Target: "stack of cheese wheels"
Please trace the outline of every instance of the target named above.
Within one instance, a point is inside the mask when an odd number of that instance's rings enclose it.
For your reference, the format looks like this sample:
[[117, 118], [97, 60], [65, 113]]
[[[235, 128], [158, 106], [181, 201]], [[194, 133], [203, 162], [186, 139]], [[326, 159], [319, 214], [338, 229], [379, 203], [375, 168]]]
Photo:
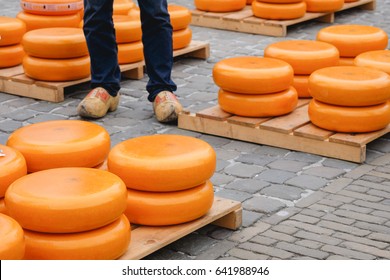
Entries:
[[354, 60], [354, 64], [357, 66], [366, 67], [377, 69], [385, 72], [390, 75], [390, 50], [379, 50], [375, 51], [371, 51], [365, 52], [356, 56]]
[[292, 67], [286, 62], [279, 59], [249, 56], [228, 58], [216, 63], [213, 69], [213, 77], [214, 81], [220, 88], [218, 96], [218, 102], [220, 107], [225, 111], [239, 116], [250, 117], [266, 117], [283, 115], [289, 113], [295, 109], [298, 101], [298, 94], [294, 87], [292, 87], [294, 73]]
[[29, 174], [16, 180], [7, 190], [5, 198], [8, 214], [20, 224], [24, 230], [26, 244], [25, 259], [115, 259], [122, 255], [127, 249], [130, 241], [130, 224], [124, 213], [127, 202], [127, 191], [124, 182], [117, 176], [109, 172], [92, 168], [74, 167], [64, 167], [45, 170]]
[[135, 7], [135, 3], [131, 0], [114, 0], [113, 3], [113, 14], [116, 15], [127, 15], [131, 9], [132, 9]]
[[83, 7], [83, 0], [20, 0], [22, 11], [17, 14], [17, 18], [25, 22], [27, 27], [27, 31], [41, 28], [60, 27], [78, 27], [81, 19]]
[[230, 12], [237, 11], [241, 10], [246, 6], [247, 0], [212, 0], [214, 1], [206, 0], [194, 0], [194, 4], [197, 9], [202, 11], [213, 12]]
[[306, 2], [302, 0], [256, 0], [252, 2], [252, 7], [253, 15], [260, 18], [274, 20], [286, 20], [300, 18], [304, 16], [306, 12]]
[[214, 197], [213, 186], [209, 180], [212, 176], [216, 167], [216, 154], [212, 147], [204, 141], [193, 137], [177, 135], [150, 135], [133, 138], [119, 143], [110, 151], [108, 159], [108, 171], [118, 175], [125, 183], [128, 189], [128, 201], [125, 213], [130, 222], [143, 225], [160, 226], [184, 223], [194, 220], [206, 214], [212, 206]]
[[23, 58], [24, 54], [23, 48], [21, 44], [22, 38], [26, 31], [26, 26], [24, 22], [16, 18], [0, 16], [0, 68], [6, 68], [16, 66], [22, 63]]
[[191, 20], [191, 13], [188, 8], [179, 5], [169, 4], [168, 6], [168, 10], [170, 17], [171, 24], [173, 29], [173, 49], [175, 50], [180, 49], [186, 47], [191, 43], [192, 37], [192, 31], [189, 27]]
[[0, 260], [20, 260], [24, 258], [25, 252], [25, 242], [24, 233], [22, 228], [17, 221], [10, 217], [6, 215], [0, 213]]
[[82, 79], [90, 76], [90, 60], [85, 38], [83, 32], [80, 28], [60, 27], [54, 27], [52, 28], [45, 28], [33, 30], [26, 32], [22, 40], [22, 44], [26, 55], [23, 60], [23, 67], [26, 75], [36, 80], [51, 81], [66, 81]]
[[308, 90], [308, 82], [310, 74], [316, 70], [326, 67], [335, 66], [339, 66], [339, 53], [337, 48], [331, 44], [319, 41], [305, 40], [287, 40], [270, 44], [264, 49], [264, 57], [276, 58], [285, 61], [291, 65], [294, 71], [294, 78], [293, 87], [297, 90], [299, 98], [307, 98], [311, 97]]
[[325, 129], [333, 131], [351, 133], [369, 132], [382, 129], [390, 123], [390, 76], [386, 73], [382, 71], [366, 67], [350, 66], [335, 66], [333, 67], [328, 67], [317, 70], [310, 75], [309, 82], [309, 90], [313, 98], [309, 106], [309, 116], [313, 124]]
[[94, 167], [100, 164], [107, 158], [110, 148], [110, 137], [107, 131], [102, 127], [96, 124], [90, 122], [77, 120], [55, 120], [28, 125], [14, 131], [9, 137], [7, 141], [7, 146], [11, 147], [21, 152], [25, 159], [27, 164], [27, 169], [29, 173], [53, 168], [66, 167]]
[[340, 65], [345, 66], [350, 66], [354, 65], [354, 58], [358, 55], [364, 52], [378, 50], [383, 50], [387, 48], [388, 42], [388, 36], [386, 32], [380, 28], [373, 26], [350, 24], [346, 25], [336, 25], [327, 27], [320, 30], [317, 34], [317, 40], [330, 43], [337, 47], [340, 53]]
[[344, 0], [305, 0], [307, 8], [306, 7], [307, 12], [321, 13], [322, 12], [334, 12], [341, 9], [342, 8], [344, 4]]

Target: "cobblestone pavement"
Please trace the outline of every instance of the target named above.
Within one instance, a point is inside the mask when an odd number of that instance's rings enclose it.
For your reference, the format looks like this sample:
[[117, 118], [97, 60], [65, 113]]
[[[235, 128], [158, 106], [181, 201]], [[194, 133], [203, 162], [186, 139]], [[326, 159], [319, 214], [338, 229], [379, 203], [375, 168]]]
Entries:
[[[132, 137], [157, 133], [170, 133], [194, 136], [207, 141], [215, 148], [217, 155], [217, 170], [212, 179], [217, 196], [241, 201], [243, 206], [243, 226], [235, 231], [209, 225], [150, 255], [147, 259], [365, 259], [390, 259], [390, 135], [386, 135], [368, 144], [366, 162], [360, 164], [284, 149], [249, 143], [182, 130], [173, 125], [162, 125], [154, 119], [151, 106], [146, 99], [145, 85], [147, 81], [146, 77], [140, 80], [122, 80], [122, 100], [117, 111], [96, 122], [108, 130], [112, 138], [112, 145]], [[315, 39], [316, 32], [330, 24], [310, 21], [290, 27], [286, 38], [280, 38], [218, 30], [192, 26], [194, 40], [210, 42], [211, 56], [206, 60], [185, 58], [177, 59], [174, 66], [173, 77], [178, 86], [178, 95], [184, 106], [195, 112], [216, 103], [217, 89], [211, 75], [213, 65], [223, 58], [242, 55], [262, 55], [265, 46], [276, 41], [290, 39]], [[10, 133], [23, 125], [57, 119], [78, 119], [75, 108], [88, 90], [88, 84], [71, 88], [64, 101], [57, 104], [0, 93], [0, 143], [4, 144]], [[390, 0], [378, 0], [376, 11], [366, 11], [358, 9], [347, 10], [336, 14], [334, 24], [356, 23], [381, 27], [390, 35]], [[0, 15], [15, 16], [20, 10], [18, 1], [0, 0], [1, 7]], [[193, 1], [189, 0], [168, 1], [194, 9]]]

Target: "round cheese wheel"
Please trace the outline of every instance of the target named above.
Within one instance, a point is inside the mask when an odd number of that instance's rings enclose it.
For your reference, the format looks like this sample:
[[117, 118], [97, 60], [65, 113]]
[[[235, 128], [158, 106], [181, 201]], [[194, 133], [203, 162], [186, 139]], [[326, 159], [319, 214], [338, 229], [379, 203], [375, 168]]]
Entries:
[[379, 50], [377, 51], [371, 51], [363, 53], [354, 58], [354, 65], [363, 67], [367, 67], [377, 69], [385, 72], [390, 75], [390, 50]]
[[293, 68], [296, 75], [306, 75], [310, 74], [316, 70], [326, 67], [335, 66], [339, 66], [339, 53], [336, 47], [328, 43], [310, 40], [287, 40], [269, 44], [264, 51], [264, 57], [268, 57], [280, 59], [290, 64]]
[[352, 66], [356, 65], [354, 63], [354, 57], [340, 57], [339, 61], [339, 65], [342, 66]]
[[255, 95], [251, 94], [242, 94], [225, 91], [220, 88], [218, 95], [218, 102], [221, 108], [225, 111], [239, 116], [250, 117], [266, 117], [283, 115], [289, 113], [295, 109], [298, 101], [298, 95], [296, 90], [291, 86], [289, 89], [276, 93]]
[[369, 132], [379, 130], [387, 126], [390, 122], [390, 101], [380, 104], [371, 106], [351, 107], [337, 106], [324, 103], [314, 99], [310, 102], [308, 111], [311, 122], [321, 128], [332, 131], [350, 133], [358, 133]]
[[78, 28], [81, 20], [79, 13], [68, 15], [49, 16], [43, 15], [37, 15], [24, 12], [19, 12], [16, 17], [21, 20], [26, 24], [26, 31], [43, 28], [58, 27], [71, 27]]
[[183, 6], [176, 5], [172, 4], [168, 4], [168, 10], [170, 17], [171, 24], [173, 29], [173, 31], [184, 29], [188, 27], [191, 21], [191, 13], [189, 9]]
[[388, 42], [388, 36], [385, 31], [380, 28], [374, 26], [358, 25], [349, 24], [351, 25], [335, 25], [323, 28], [317, 34], [317, 40], [330, 43], [337, 47], [341, 57], [354, 57], [364, 52], [375, 50], [381, 50], [386, 49]]
[[137, 42], [128, 43], [124, 43], [118, 44], [118, 63], [121, 64], [125, 64], [137, 62], [144, 60], [143, 45], [141, 41], [137, 41]]
[[309, 92], [309, 79], [310, 75], [294, 75], [293, 83], [293, 87], [296, 89], [299, 98], [311, 98], [311, 96]]
[[140, 11], [139, 7], [135, 6], [137, 7], [132, 8], [128, 13], [127, 15], [131, 17], [133, 19], [141, 21], [140, 20]]
[[267, 3], [282, 4], [286, 4], [295, 3], [302, 2], [302, 0], [255, 0], [257, 1]]
[[6, 192], [5, 201], [9, 215], [19, 222], [23, 228], [40, 232], [59, 233], [79, 232], [98, 228], [112, 222], [122, 214], [126, 207], [126, 187], [119, 177], [109, 172], [93, 168], [70, 167], [66, 168], [57, 168], [31, 173], [15, 181]]
[[248, 5], [253, 4], [251, 3], [255, 0], [246, 0], [246, 4]]
[[295, 3], [285, 4], [267, 3], [258, 1], [252, 1], [252, 7], [253, 15], [260, 18], [274, 20], [284, 20], [300, 18], [304, 16], [306, 12], [306, 2], [304, 1], [299, 2]]
[[177, 135], [168, 135], [162, 134], [137, 137], [121, 142], [111, 149], [108, 158], [108, 170], [122, 178], [128, 188], [145, 191], [160, 192], [176, 191], [191, 188], [200, 184], [211, 178], [214, 173], [216, 166], [216, 155], [214, 150], [207, 142], [193, 137]]
[[249, 56], [243, 56], [224, 59], [215, 64], [212, 72], [214, 81], [218, 86], [224, 90], [244, 94], [265, 94], [282, 91], [287, 89], [292, 85], [294, 73], [292, 67], [286, 62], [278, 59]]
[[26, 249], [24, 259], [31, 260], [113, 260], [118, 258], [126, 252], [131, 240], [131, 231], [129, 222], [125, 215], [122, 215], [113, 222], [103, 227], [93, 230], [77, 233], [63, 233], [59, 234], [43, 233], [25, 230]]
[[113, 14], [116, 15], [127, 15], [129, 11], [135, 7], [135, 4], [130, 0], [114, 0], [113, 5]]
[[6, 68], [16, 66], [22, 64], [22, 63], [25, 53], [21, 44], [15, 44], [17, 45], [1, 46], [0, 49], [0, 68]]
[[344, 3], [344, 0], [305, 0], [307, 7], [307, 12], [331, 12], [339, 10], [343, 7]]
[[46, 28], [33, 30], [26, 33], [23, 37], [22, 44], [25, 51], [28, 55], [40, 58], [52, 58], [57, 59], [70, 58], [83, 57], [89, 54], [83, 30], [79, 28], [60, 27], [58, 28]]
[[25, 159], [21, 153], [17, 150], [11, 147], [5, 146], [0, 144], [0, 198], [4, 197], [6, 191], [10, 184], [19, 178], [27, 175], [27, 167]]
[[226, 12], [237, 11], [243, 9], [246, 5], [246, 0], [212, 0], [214, 1], [206, 0], [194, 0], [194, 4], [197, 9], [199, 10], [213, 12]]
[[4, 198], [0, 198], [0, 213], [7, 215], [8, 215], [8, 213], [6, 209]]
[[70, 81], [82, 79], [86, 78], [90, 76], [90, 57], [88, 56], [74, 58], [60, 59], [55, 59], [39, 58], [27, 55], [25, 55], [22, 62], [25, 75], [31, 78], [36, 80], [49, 81]]
[[11, 133], [7, 141], [8, 146], [20, 151], [26, 160], [28, 172], [34, 172], [51, 168], [66, 167], [93, 167], [104, 161], [108, 155], [110, 148], [110, 137], [107, 131], [103, 127], [91, 122], [76, 120], [56, 120], [37, 123], [22, 127]]
[[6, 215], [0, 213], [0, 260], [19, 260], [23, 259], [25, 252], [25, 246], [24, 233], [22, 227], [12, 218]]
[[79, 11], [83, 9], [83, 0], [20, 0], [20, 4], [23, 10], [31, 14], [46, 15], [65, 15], [78, 13]]
[[312, 97], [313, 97], [320, 101], [330, 104], [344, 106], [368, 106], [382, 103], [390, 99], [390, 76], [382, 71], [365, 67], [349, 66], [335, 66], [317, 70], [310, 75], [309, 82], [309, 91]]
[[186, 28], [181, 30], [173, 31], [173, 37], [172, 35], [173, 41], [173, 50], [181, 49], [187, 46], [191, 43], [192, 35], [192, 31], [190, 28]]
[[130, 16], [126, 15], [114, 15], [113, 18], [114, 25], [116, 36], [116, 42], [119, 43], [129, 43], [139, 41], [141, 41], [142, 37], [141, 23], [140, 20], [135, 19]]
[[21, 20], [17, 18], [13, 18], [4, 16], [0, 16], [0, 47], [3, 46], [19, 44], [21, 41], [23, 36], [26, 31], [26, 27], [25, 23]]
[[198, 186], [185, 190], [166, 193], [150, 192], [140, 191], [128, 189], [128, 198], [127, 207], [125, 214], [132, 223], [151, 226], [164, 226], [184, 223], [187, 222], [192, 221], [206, 214], [212, 206], [214, 198], [213, 186], [210, 181], [208, 181]]

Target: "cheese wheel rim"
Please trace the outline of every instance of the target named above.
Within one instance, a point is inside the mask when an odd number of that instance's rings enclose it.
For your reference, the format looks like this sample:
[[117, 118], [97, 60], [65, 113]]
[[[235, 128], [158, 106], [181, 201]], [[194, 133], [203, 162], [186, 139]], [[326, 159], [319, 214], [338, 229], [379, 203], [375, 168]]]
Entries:
[[242, 10], [246, 5], [246, 0], [215, 0], [211, 1], [207, 0], [194, 0], [194, 4], [197, 9], [199, 10], [211, 12], [230, 12]]
[[78, 28], [80, 24], [81, 19], [79, 13], [68, 15], [61, 15], [51, 16], [39, 15], [27, 13], [22, 11], [17, 14], [16, 17], [21, 20], [26, 24], [26, 31], [43, 28], [58, 27], [69, 27]]
[[140, 41], [142, 38], [142, 33], [141, 24], [140, 20], [137, 20], [128, 15], [113, 15], [113, 19], [116, 37], [116, 42], [120, 44], [121, 43], [128, 43]]
[[23, 36], [26, 31], [26, 24], [21, 20], [17, 18], [13, 18], [4, 16], [0, 16], [0, 47], [3, 46], [19, 44], [21, 41]]
[[343, 7], [344, 3], [344, 0], [305, 0], [305, 1], [307, 5], [307, 11], [310, 12], [331, 12], [339, 10]]
[[65, 15], [78, 13], [79, 11], [83, 9], [84, 5], [82, 0], [21, 0], [20, 3], [22, 9], [27, 12], [32, 14], [45, 15]]
[[377, 69], [385, 72], [390, 75], [390, 50], [378, 50], [376, 51], [371, 51], [360, 54], [354, 58], [354, 62], [353, 60], [354, 65], [363, 67], [367, 67]]
[[121, 64], [126, 64], [138, 62], [143, 60], [144, 59], [143, 46], [142, 41], [137, 41], [139, 42], [124, 43], [118, 44], [118, 63]]
[[15, 66], [22, 64], [25, 53], [21, 44], [18, 44], [14, 45], [4, 46], [0, 47], [0, 68], [7, 68]]
[[168, 10], [170, 17], [171, 24], [173, 29], [173, 31], [175, 31], [187, 28], [191, 22], [191, 13], [189, 9], [183, 6], [172, 4], [168, 4]]
[[172, 39], [173, 41], [173, 50], [176, 50], [181, 49], [188, 46], [191, 42], [192, 36], [192, 31], [191, 29], [187, 27], [187, 28], [181, 30], [173, 31]]
[[12, 218], [4, 214], [0, 213], [0, 260], [19, 260], [23, 259], [25, 252], [25, 248], [24, 233], [22, 227]]
[[260, 18], [272, 20], [286, 20], [300, 18], [304, 16], [306, 12], [306, 2], [304, 1], [293, 3], [284, 4], [268, 3], [261, 1], [252, 1], [252, 7], [253, 15]]

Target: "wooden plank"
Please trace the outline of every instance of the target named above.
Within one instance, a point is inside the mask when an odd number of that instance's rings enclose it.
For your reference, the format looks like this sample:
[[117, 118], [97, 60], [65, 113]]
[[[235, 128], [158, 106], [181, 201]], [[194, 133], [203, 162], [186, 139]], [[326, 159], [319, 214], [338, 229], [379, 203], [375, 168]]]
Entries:
[[24, 73], [24, 69], [23, 69], [22, 65], [18, 65], [18, 66], [7, 68], [0, 69], [0, 77], [9, 78], [16, 75], [19, 75]]
[[381, 130], [368, 133], [359, 133], [353, 134], [341, 133], [337, 133], [333, 135], [329, 138], [329, 141], [339, 143], [356, 146], [362, 146], [390, 132], [390, 125], [387, 126], [387, 127]]
[[228, 118], [227, 117], [227, 122], [234, 124], [246, 126], [251, 127], [257, 127], [262, 123], [266, 121], [270, 120], [270, 118], [259, 118], [251, 117], [253, 118], [237, 116], [233, 116]]
[[216, 120], [225, 120], [229, 117], [233, 115], [224, 111], [217, 105], [203, 110], [202, 110], [195, 114], [202, 117]]
[[334, 132], [322, 129], [310, 123], [307, 124], [294, 130], [293, 134], [297, 136], [299, 136], [312, 139], [324, 141], [334, 134]]
[[359, 1], [347, 3], [344, 3], [344, 5], [340, 11], [346, 10], [347, 9], [358, 7], [362, 9], [369, 10], [375, 10], [376, 6], [376, 0], [359, 0]]
[[217, 220], [211, 223], [214, 225], [220, 226], [221, 227], [230, 229], [235, 230], [239, 228], [242, 224], [242, 208], [240, 208], [236, 210]]

